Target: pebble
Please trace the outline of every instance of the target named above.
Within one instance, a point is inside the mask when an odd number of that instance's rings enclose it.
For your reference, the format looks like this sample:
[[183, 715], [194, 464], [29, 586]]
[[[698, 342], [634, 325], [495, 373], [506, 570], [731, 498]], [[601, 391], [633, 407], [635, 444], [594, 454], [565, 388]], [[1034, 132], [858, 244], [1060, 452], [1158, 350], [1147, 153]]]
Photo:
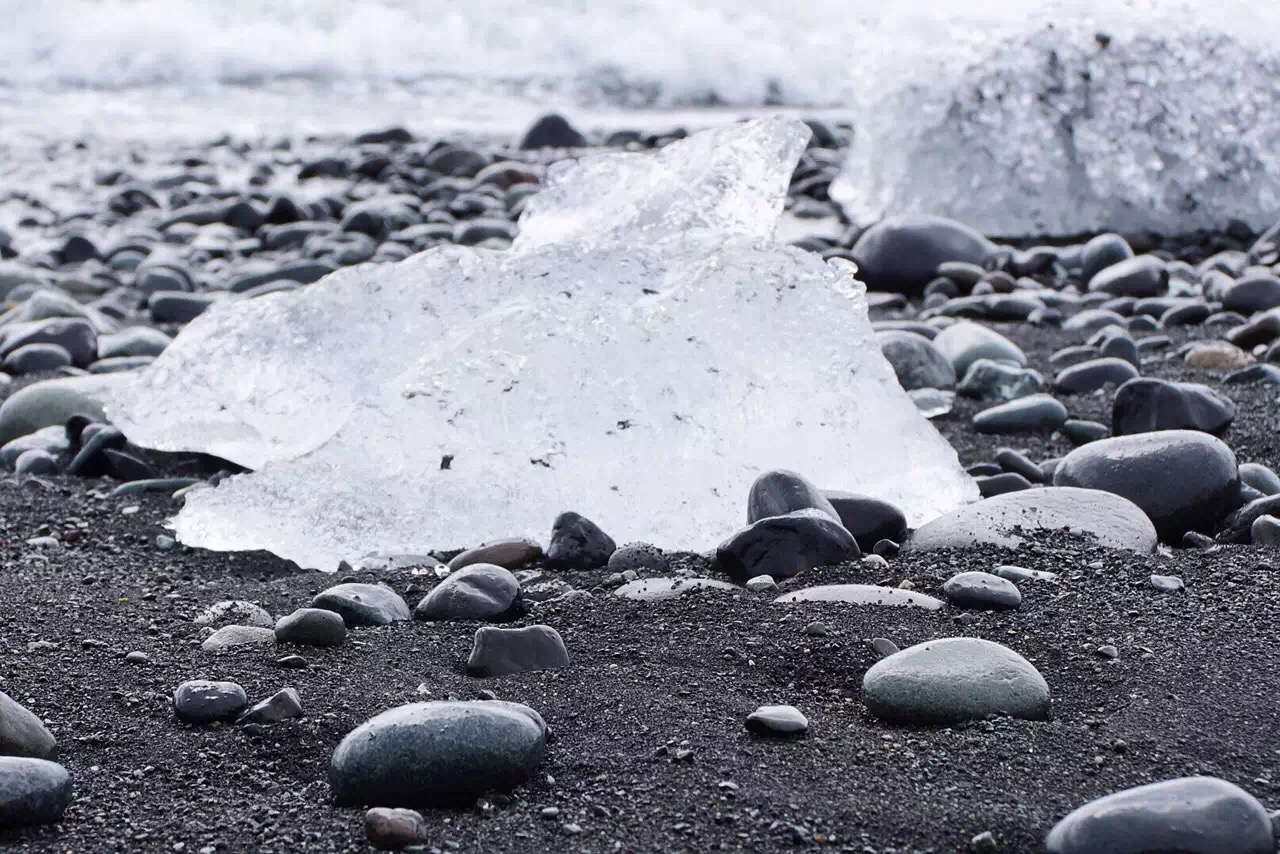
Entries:
[[301, 608], [279, 619], [275, 624], [274, 633], [277, 642], [323, 647], [339, 646], [345, 641], [348, 631], [342, 616], [330, 610], [314, 608]]
[[905, 551], [947, 548], [972, 548], [982, 543], [1015, 548], [1024, 541], [1017, 531], [1069, 529], [1092, 535], [1099, 545], [1145, 553], [1153, 552], [1157, 539], [1155, 527], [1145, 513], [1128, 499], [1106, 492], [1068, 487], [1032, 488], [1010, 493], [963, 506], [934, 519], [915, 530], [903, 545]]
[[58, 463], [56, 458], [44, 450], [33, 448], [22, 453], [18, 456], [14, 464], [15, 474], [39, 476], [56, 474], [58, 470]]
[[555, 519], [549, 545], [546, 552], [547, 565], [554, 568], [586, 570], [606, 566], [611, 555], [617, 549], [614, 540], [588, 519], [574, 512], [563, 512]]
[[469, 565], [447, 576], [420, 601], [413, 612], [416, 619], [432, 621], [500, 619], [510, 612], [520, 596], [520, 584], [512, 573], [501, 566], [480, 563]]
[[1035, 394], [1002, 403], [978, 413], [972, 420], [974, 428], [981, 433], [1001, 433], [1060, 428], [1067, 419], [1067, 410], [1059, 401], [1047, 394]]
[[[1160, 536], [1168, 542], [1178, 542], [1187, 531], [1211, 532], [1229, 511], [1239, 482], [1236, 457], [1225, 443], [1205, 433], [1187, 430], [1172, 430], [1146, 433], [1100, 440], [1075, 449], [1061, 461], [1054, 476], [1055, 486], [1097, 489], [1124, 497], [1142, 509], [1151, 520]], [[1194, 472], [1196, 477], [1185, 477], [1186, 472]]]
[[322, 592], [312, 599], [311, 607], [329, 610], [339, 613], [349, 628], [387, 625], [396, 621], [411, 619], [409, 607], [401, 597], [388, 587], [381, 585], [353, 582], [336, 585]]
[[194, 723], [208, 723], [233, 719], [249, 704], [243, 687], [233, 682], [225, 681], [192, 680], [181, 684], [174, 693], [173, 702], [175, 712], [180, 719]]
[[917, 607], [926, 610], [938, 610], [943, 606], [942, 601], [930, 596], [905, 589], [863, 584], [834, 584], [815, 586], [789, 592], [775, 599], [774, 604], [786, 604], [800, 602], [822, 602], [895, 607]]
[[468, 675], [486, 678], [525, 672], [565, 667], [569, 665], [569, 657], [562, 638], [555, 629], [543, 624], [519, 628], [502, 628], [486, 626], [477, 630], [467, 665]]
[[1104, 233], [1094, 237], [1086, 243], [1081, 252], [1081, 273], [1083, 282], [1087, 285], [1101, 271], [1113, 265], [1134, 257], [1134, 252], [1126, 240], [1120, 235], [1113, 233]]
[[509, 538], [482, 545], [462, 552], [448, 562], [448, 567], [451, 572], [476, 564], [490, 564], [510, 570], [519, 568], [538, 559], [543, 555], [540, 544], [527, 538]]
[[63, 766], [48, 760], [30, 757], [0, 756], [0, 827], [10, 828], [59, 822], [70, 802], [72, 793], [70, 776]]
[[1063, 370], [1055, 379], [1055, 390], [1065, 394], [1084, 394], [1091, 393], [1110, 386], [1118, 386], [1138, 376], [1138, 370], [1133, 364], [1123, 359], [1111, 357], [1105, 357], [1084, 362]]
[[1050, 705], [1049, 687], [1039, 672], [1026, 659], [1004, 646], [977, 638], [948, 638], [919, 644], [877, 662], [866, 672], [863, 682], [863, 697], [870, 712], [883, 720], [899, 723], [951, 724], [1002, 714], [1040, 721], [1048, 716]]
[[1254, 520], [1251, 526], [1251, 535], [1253, 544], [1263, 546], [1273, 547], [1280, 545], [1280, 518], [1270, 515], [1261, 515]]
[[958, 607], [982, 610], [1009, 610], [1018, 608], [1022, 601], [1021, 593], [1012, 582], [1000, 576], [978, 571], [970, 571], [957, 574], [946, 581], [942, 587], [943, 594], [950, 603]]
[[1088, 287], [1091, 292], [1102, 292], [1116, 296], [1153, 297], [1164, 295], [1168, 287], [1169, 275], [1164, 262], [1160, 258], [1150, 255], [1141, 255], [1111, 264], [1099, 271], [1089, 280]]
[[267, 611], [257, 604], [241, 600], [224, 600], [211, 605], [193, 619], [193, 623], [198, 626], [208, 626], [216, 628], [231, 625], [237, 625], [270, 628], [275, 625], [275, 621]]
[[1027, 363], [1026, 355], [1016, 344], [988, 327], [967, 321], [961, 321], [943, 329], [933, 341], [934, 347], [951, 362], [956, 376], [965, 378], [971, 366], [981, 358], [1000, 363], [1008, 363], [1017, 367], [1025, 367]]
[[1040, 373], [1032, 369], [986, 359], [979, 359], [972, 364], [956, 388], [958, 394], [982, 400], [1005, 401], [1045, 392], [1047, 384]]
[[897, 330], [889, 330], [876, 334], [883, 355], [893, 368], [900, 385], [906, 390], [927, 388], [944, 389], [954, 387], [958, 378], [952, 362], [928, 339], [912, 332]]
[[4, 692], [0, 692], [0, 755], [29, 757], [43, 759], [53, 759], [57, 757], [58, 751], [56, 740], [39, 718]]
[[1162, 575], [1154, 574], [1150, 576], [1150, 583], [1153, 588], [1161, 592], [1171, 593], [1183, 590], [1185, 586], [1181, 578], [1176, 576]]
[[847, 529], [826, 512], [810, 509], [762, 519], [741, 530], [720, 544], [715, 551], [712, 568], [737, 581], [743, 582], [758, 575], [768, 575], [778, 580], [787, 578], [818, 566], [835, 564], [858, 559], [862, 556], [857, 542]]
[[260, 646], [275, 645], [276, 637], [273, 629], [251, 626], [230, 625], [220, 628], [202, 642], [201, 649], [209, 653], [219, 653], [235, 648], [247, 646]]
[[747, 581], [745, 586], [749, 591], [757, 593], [776, 590], [778, 586], [775, 580], [770, 575], [760, 575], [752, 578]]
[[630, 543], [617, 548], [609, 559], [607, 567], [611, 572], [622, 574], [643, 571], [658, 573], [667, 573], [671, 567], [669, 561], [661, 549], [646, 543]]
[[803, 735], [809, 727], [807, 718], [795, 707], [787, 705], [766, 705], [758, 708], [746, 718], [746, 729], [758, 735], [789, 737]]
[[993, 574], [1013, 582], [1018, 582], [1031, 580], [1049, 582], [1055, 582], [1059, 580], [1059, 576], [1054, 573], [1015, 566], [1006, 565], [997, 567], [993, 570]]
[[436, 701], [399, 706], [375, 716], [348, 734], [337, 747], [330, 760], [329, 779], [338, 804], [402, 807], [464, 804], [491, 790], [506, 791], [530, 779], [543, 760], [544, 733], [530, 716], [503, 705], [485, 702]]
[[1090, 802], [1070, 813], [1053, 827], [1045, 842], [1049, 854], [1143, 854], [1164, 851], [1192, 854], [1273, 854], [1277, 848], [1271, 821], [1266, 809], [1251, 795], [1231, 783], [1211, 777], [1188, 777], [1145, 785], [1111, 794]]
[[385, 850], [395, 850], [425, 842], [429, 836], [424, 817], [419, 813], [410, 809], [377, 807], [367, 811], [364, 820], [366, 835], [369, 841], [374, 847]]
[[243, 724], [270, 724], [304, 716], [299, 694], [292, 688], [284, 688], [269, 698], [258, 703], [241, 714], [236, 722]]
[[148, 655], [140, 651], [131, 651], [125, 655], [125, 662], [131, 664], [147, 664], [150, 660]]
[[884, 658], [897, 653], [901, 650], [894, 642], [886, 638], [878, 637], [870, 640], [869, 646], [878, 658]]

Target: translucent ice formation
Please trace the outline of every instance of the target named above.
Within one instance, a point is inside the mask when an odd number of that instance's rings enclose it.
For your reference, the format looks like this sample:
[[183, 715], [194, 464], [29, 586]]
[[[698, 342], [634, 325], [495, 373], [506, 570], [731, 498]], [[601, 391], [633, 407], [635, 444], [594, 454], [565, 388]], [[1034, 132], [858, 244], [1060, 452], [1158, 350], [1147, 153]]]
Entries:
[[1209, 5], [1195, 0], [1009, 0], [999, 3], [931, 4], [934, 13], [912, 17], [920, 3], [906, 0], [885, 12], [880, 50], [868, 43], [859, 48], [855, 144], [832, 193], [855, 220], [866, 222], [886, 214], [931, 213], [954, 217], [992, 236], [1068, 235], [1103, 229], [1185, 232], [1204, 227], [1220, 228], [1233, 216], [1261, 229], [1275, 221], [1280, 197], [1280, 6], [1235, 0]]
[[[234, 379], [217, 388], [246, 424], [268, 428], [238, 442], [268, 449], [296, 447], [291, 430], [317, 440], [307, 403], [343, 424], [314, 450], [192, 495], [173, 524], [182, 542], [218, 550], [267, 549], [306, 566], [328, 569], [375, 554], [416, 553], [517, 535], [545, 536], [557, 512], [579, 510], [621, 541], [648, 540], [670, 548], [705, 549], [743, 524], [743, 502], [753, 479], [766, 468], [802, 471], [825, 486], [855, 490], [896, 502], [916, 524], [978, 496], [954, 451], [915, 409], [875, 344], [862, 291], [849, 268], [768, 240], [807, 130], [779, 118], [709, 131], [650, 155], [609, 155], [556, 169], [521, 224], [524, 236], [512, 251], [432, 250], [400, 264], [331, 279], [237, 318], [244, 326], [268, 325], [232, 349], [213, 349], [208, 335], [174, 341], [170, 380], [181, 383], [180, 365], [197, 365], [208, 378], [235, 375], [255, 389], [262, 373], [242, 368], [254, 341], [273, 367], [312, 350], [311, 338], [334, 335], [319, 348], [333, 351], [320, 371], [293, 384], [274, 381], [275, 399], [237, 394]], [[359, 375], [384, 376], [415, 350], [418, 363], [375, 389]], [[149, 436], [175, 435], [201, 419], [184, 416], [150, 428]], [[420, 330], [413, 345], [372, 331], [381, 323]], [[284, 318], [295, 324], [277, 345], [270, 340]], [[218, 397], [206, 386], [197, 402], [209, 406]], [[397, 312], [416, 308], [417, 320], [392, 317]], [[337, 368], [344, 358], [358, 362], [359, 369]]]

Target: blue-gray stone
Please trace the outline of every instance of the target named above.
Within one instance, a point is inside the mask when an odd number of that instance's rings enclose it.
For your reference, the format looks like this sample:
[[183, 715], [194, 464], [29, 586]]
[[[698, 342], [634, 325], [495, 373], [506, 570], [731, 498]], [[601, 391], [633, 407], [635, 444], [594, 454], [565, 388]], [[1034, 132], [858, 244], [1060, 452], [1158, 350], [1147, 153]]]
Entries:
[[996, 362], [1006, 362], [1023, 368], [1027, 362], [1026, 356], [1016, 344], [988, 327], [962, 320], [941, 331], [933, 341], [934, 347], [951, 362], [958, 377], [964, 377], [973, 363], [980, 359], [989, 359]]
[[957, 393], [982, 400], [1011, 400], [1046, 391], [1047, 385], [1041, 373], [1029, 368], [1022, 368], [1012, 364], [984, 359], [980, 359], [971, 364], [956, 388]]
[[54, 759], [59, 751], [55, 739], [38, 717], [3, 692], [0, 692], [0, 755], [30, 757], [44, 759]]
[[1117, 390], [1112, 406], [1112, 431], [1117, 436], [1163, 430], [1197, 430], [1216, 434], [1230, 424], [1235, 416], [1234, 403], [1224, 395], [1204, 385], [1194, 383], [1176, 382], [1155, 378], [1135, 378], [1125, 383]]
[[1075, 365], [1065, 369], [1055, 379], [1055, 390], [1067, 394], [1081, 394], [1090, 393], [1109, 386], [1118, 386], [1131, 379], [1138, 376], [1138, 370], [1130, 361], [1113, 357], [1104, 357]]
[[1067, 418], [1067, 410], [1063, 404], [1048, 394], [1038, 394], [1012, 400], [984, 410], [973, 417], [972, 422], [977, 431], [983, 433], [1002, 433], [1060, 428]]
[[520, 584], [508, 569], [490, 564], [472, 564], [451, 574], [444, 579], [419, 602], [413, 614], [418, 619], [432, 621], [471, 620], [487, 620], [501, 617], [510, 611], [520, 594]]
[[175, 691], [173, 701], [175, 713], [180, 719], [194, 723], [208, 723], [233, 719], [248, 705], [247, 696], [243, 688], [234, 682], [224, 681], [192, 680], [181, 684]]
[[909, 331], [885, 331], [876, 334], [882, 353], [893, 368], [900, 385], [906, 390], [925, 388], [950, 388], [956, 384], [957, 376], [953, 364], [929, 339]]
[[28, 374], [54, 371], [72, 364], [72, 357], [63, 346], [49, 343], [33, 343], [18, 347], [9, 353], [0, 364], [0, 368], [15, 376]]
[[1275, 472], [1265, 465], [1257, 463], [1241, 463], [1238, 468], [1240, 477], [1242, 481], [1260, 492], [1265, 496], [1280, 494], [1280, 477]]
[[276, 623], [274, 631], [277, 642], [323, 647], [340, 646], [347, 637], [347, 628], [342, 616], [333, 611], [317, 608], [301, 608], [279, 619]]
[[68, 772], [59, 764], [39, 758], [0, 756], [0, 827], [10, 828], [56, 822], [60, 820], [71, 799], [71, 782]]
[[870, 712], [881, 719], [896, 723], [948, 724], [1000, 715], [1035, 720], [1047, 719], [1050, 707], [1050, 688], [1036, 668], [1020, 655], [1004, 646], [983, 639], [965, 637], [935, 640], [907, 648], [876, 663], [866, 672], [863, 682], [863, 698]]
[[626, 583], [615, 590], [614, 595], [632, 600], [652, 602], [678, 599], [689, 594], [695, 594], [705, 591], [721, 591], [733, 593], [741, 592], [743, 588], [730, 583], [715, 579], [693, 577], [691, 578], [655, 578], [639, 579]]
[[159, 356], [173, 340], [169, 336], [160, 330], [148, 327], [130, 327], [117, 332], [99, 336], [97, 343], [97, 359], [124, 357]]
[[1090, 292], [1103, 292], [1115, 296], [1154, 297], [1164, 295], [1168, 288], [1169, 274], [1162, 259], [1151, 255], [1141, 255], [1114, 263], [1097, 272], [1089, 281], [1088, 285]]
[[380, 585], [353, 582], [336, 585], [317, 595], [312, 602], [312, 607], [334, 611], [340, 614], [348, 627], [377, 626], [386, 625], [392, 622], [411, 619], [410, 610], [402, 598], [390, 588]]
[[566, 667], [569, 663], [568, 653], [561, 637], [555, 629], [543, 624], [519, 628], [502, 628], [486, 626], [477, 630], [467, 666], [469, 675], [480, 677], [493, 677], [523, 672]]
[[1002, 577], [979, 571], [970, 571], [957, 574], [946, 581], [942, 587], [943, 594], [950, 603], [958, 607], [979, 610], [1007, 610], [1016, 609], [1022, 602], [1021, 593], [1012, 582]]
[[788, 578], [818, 566], [837, 564], [862, 557], [861, 551], [853, 535], [835, 518], [822, 510], [806, 509], [779, 516], [761, 519], [732, 535], [717, 547], [713, 560], [713, 569], [741, 582], [760, 575], [769, 575], [776, 579]]
[[747, 523], [751, 524], [766, 518], [785, 515], [796, 511], [810, 509], [821, 511], [837, 521], [841, 518], [824, 493], [802, 476], [794, 472], [783, 470], [773, 470], [756, 477], [749, 490], [747, 505]]
[[1070, 813], [1053, 827], [1045, 842], [1049, 854], [1150, 854], [1154, 852], [1177, 852], [1181, 854], [1275, 854], [1276, 844], [1272, 823], [1266, 809], [1251, 795], [1231, 783], [1212, 777], [1187, 777], [1135, 787], [1094, 800]]
[[935, 276], [939, 265], [948, 262], [962, 262], [981, 265], [987, 257], [995, 251], [996, 246], [974, 230], [956, 221], [937, 216], [908, 215], [886, 218], [865, 231], [853, 246], [852, 253], [857, 260], [861, 279], [867, 283], [869, 289], [918, 295]]
[[342, 740], [332, 755], [328, 774], [337, 802], [342, 805], [419, 806], [466, 803], [491, 790], [506, 791], [528, 780], [543, 760], [544, 733], [529, 715], [497, 703], [447, 701], [408, 704], [385, 711], [356, 728]]

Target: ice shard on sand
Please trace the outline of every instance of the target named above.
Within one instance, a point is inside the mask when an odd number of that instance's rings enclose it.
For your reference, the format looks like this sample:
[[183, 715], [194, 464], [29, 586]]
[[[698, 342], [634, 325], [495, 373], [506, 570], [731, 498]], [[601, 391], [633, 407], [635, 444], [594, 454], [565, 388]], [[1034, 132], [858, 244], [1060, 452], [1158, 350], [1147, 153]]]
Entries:
[[[587, 515], [620, 541], [647, 540], [668, 548], [706, 549], [742, 525], [748, 486], [764, 469], [785, 468], [805, 473], [821, 485], [859, 491], [898, 503], [916, 524], [978, 496], [951, 447], [919, 413], [880, 354], [852, 268], [770, 240], [808, 131], [796, 121], [767, 119], [701, 133], [654, 154], [605, 154], [555, 166], [521, 222], [521, 237], [510, 251], [435, 248], [399, 264], [340, 273], [303, 291], [281, 295], [259, 311], [240, 309], [237, 328], [216, 316], [209, 323], [242, 343], [218, 348], [196, 320], [151, 370], [177, 373], [193, 362], [224, 383], [197, 400], [207, 406], [224, 396], [250, 433], [202, 434], [204, 448], [244, 447], [243, 461], [269, 460], [261, 469], [191, 495], [173, 524], [182, 542], [216, 550], [266, 549], [304, 565], [326, 570], [373, 555], [466, 546], [509, 535], [545, 536], [557, 512], [572, 509]], [[265, 414], [254, 392], [261, 378], [239, 364], [252, 344], [276, 367], [297, 355], [297, 341], [329, 334], [334, 352], [303, 380], [279, 387]], [[186, 413], [144, 431], [150, 440], [182, 447], [184, 425], [214, 423], [207, 413]], [[330, 437], [307, 422], [311, 411], [332, 419]], [[287, 318], [284, 361], [270, 348]], [[339, 362], [352, 358], [367, 381]], [[404, 370], [407, 351], [419, 357]]]

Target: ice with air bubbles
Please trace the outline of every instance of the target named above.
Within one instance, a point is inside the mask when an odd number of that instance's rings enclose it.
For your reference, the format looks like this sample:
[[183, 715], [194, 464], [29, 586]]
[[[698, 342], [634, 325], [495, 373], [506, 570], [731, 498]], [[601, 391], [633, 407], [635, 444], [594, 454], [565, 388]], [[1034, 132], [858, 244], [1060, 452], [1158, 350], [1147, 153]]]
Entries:
[[[195, 320], [114, 410], [132, 439], [227, 452], [260, 469], [191, 495], [173, 523], [181, 542], [217, 550], [265, 549], [309, 567], [328, 570], [378, 554], [419, 553], [523, 535], [545, 538], [557, 513], [576, 509], [618, 539], [703, 551], [743, 525], [749, 484], [765, 469], [802, 471], [823, 486], [865, 493], [896, 502], [916, 524], [978, 497], [955, 452], [918, 411], [881, 355], [868, 320], [864, 291], [850, 267], [772, 241], [791, 175], [809, 132], [797, 121], [767, 119], [700, 133], [653, 154], [607, 153], [554, 167], [521, 221], [521, 236], [511, 250], [433, 249], [395, 265], [341, 272], [307, 289], [242, 303]], [[160, 411], [142, 398], [199, 371], [192, 404]]]
[[1280, 23], [1280, 6], [1237, 0], [1209, 4], [1193, 0], [1008, 0], [993, 4], [963, 3], [911, 19], [912, 2], [885, 10], [883, 48], [863, 44], [855, 61], [858, 134], [832, 194], [856, 221], [869, 222], [885, 214], [928, 213], [954, 217], [992, 236], [1071, 235], [1107, 229], [1175, 233], [1221, 228], [1233, 217], [1260, 229], [1272, 224], [1280, 207]]

